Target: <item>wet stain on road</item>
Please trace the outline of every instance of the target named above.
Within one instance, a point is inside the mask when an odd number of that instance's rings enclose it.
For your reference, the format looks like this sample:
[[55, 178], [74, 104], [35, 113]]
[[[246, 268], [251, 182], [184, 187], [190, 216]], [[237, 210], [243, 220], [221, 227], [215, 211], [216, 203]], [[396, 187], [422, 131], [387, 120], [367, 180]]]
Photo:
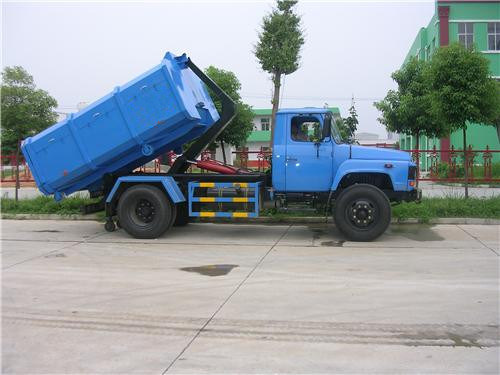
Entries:
[[329, 241], [321, 242], [321, 246], [330, 247], [342, 247], [345, 241], [344, 240], [341, 240], [337, 241]]
[[414, 241], [424, 242], [429, 241], [443, 241], [444, 237], [441, 236], [434, 231], [430, 225], [420, 224], [406, 224], [402, 225], [394, 225], [389, 228], [387, 232], [390, 235], [397, 235], [402, 236]]
[[238, 265], [228, 264], [217, 264], [213, 265], [207, 265], [195, 267], [188, 267], [180, 268], [180, 270], [188, 272], [195, 272], [207, 276], [211, 276], [211, 277], [227, 275], [234, 268], [238, 267]]
[[56, 230], [36, 230], [32, 232], [43, 233], [59, 233], [62, 231]]
[[45, 258], [61, 257], [65, 257], [67, 256], [63, 253], [57, 253], [53, 254], [50, 254], [45, 256]]

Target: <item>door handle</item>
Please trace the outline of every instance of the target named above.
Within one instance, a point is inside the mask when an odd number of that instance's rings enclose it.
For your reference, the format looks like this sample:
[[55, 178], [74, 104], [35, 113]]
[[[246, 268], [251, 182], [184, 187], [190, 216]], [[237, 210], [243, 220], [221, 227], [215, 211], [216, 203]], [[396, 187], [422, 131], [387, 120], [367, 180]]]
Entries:
[[296, 161], [299, 159], [296, 158], [288, 157], [287, 156], [286, 161]]

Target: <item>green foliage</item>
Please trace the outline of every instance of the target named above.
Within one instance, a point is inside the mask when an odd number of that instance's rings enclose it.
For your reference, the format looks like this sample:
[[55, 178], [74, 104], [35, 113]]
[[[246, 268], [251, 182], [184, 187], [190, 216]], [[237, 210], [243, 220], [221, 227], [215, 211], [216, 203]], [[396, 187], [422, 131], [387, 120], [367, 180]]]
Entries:
[[[432, 218], [445, 217], [457, 217], [500, 218], [500, 196], [484, 199], [472, 198], [466, 200], [461, 198], [425, 198], [418, 204], [414, 202], [408, 203], [402, 203], [393, 207], [393, 217], [402, 219], [415, 218], [427, 221]], [[0, 206], [2, 213], [9, 214], [25, 213], [26, 214], [59, 214], [64, 215], [79, 214], [81, 206], [92, 203], [96, 203], [99, 199], [93, 199], [78, 197], [70, 197], [65, 199], [60, 202], [55, 202], [53, 198], [41, 196], [33, 199], [24, 199], [20, 200], [16, 203], [14, 199], [0, 199]], [[324, 216], [324, 212], [321, 210], [315, 213], [309, 211], [288, 213], [286, 212], [280, 212], [275, 209], [268, 209], [261, 212], [261, 216], [270, 216], [276, 219], [290, 217], [319, 216]]]
[[336, 120], [336, 125], [339, 130], [341, 138], [347, 143], [353, 143], [356, 130], [359, 123], [357, 117], [357, 113], [353, 102], [349, 110], [349, 116]]
[[415, 58], [413, 58], [400, 69], [394, 72], [391, 76], [398, 85], [398, 90], [390, 90], [386, 96], [382, 101], [374, 103], [375, 107], [382, 112], [382, 116], [378, 120], [385, 126], [388, 131], [416, 135], [426, 135], [430, 137], [438, 137], [446, 135], [449, 131], [446, 121], [440, 121], [434, 114], [431, 109], [431, 105], [432, 99], [429, 82], [427, 79], [426, 71], [428, 67], [428, 62], [420, 61]]
[[497, 92], [496, 97], [497, 101], [496, 108], [496, 113], [493, 120], [492, 125], [496, 127], [498, 140], [500, 141], [500, 81], [496, 81], [496, 86]]
[[263, 70], [273, 74], [290, 74], [297, 70], [299, 66], [301, 48], [304, 43], [303, 33], [301, 29], [301, 18], [293, 12], [292, 8], [296, 5], [297, 1], [283, 0], [278, 0], [276, 8], [263, 18], [262, 29], [258, 36], [259, 40], [255, 48], [254, 52], [260, 63]]
[[293, 73], [298, 69], [300, 60], [300, 51], [304, 41], [303, 32], [301, 28], [301, 18], [292, 11], [297, 2], [296, 0], [277, 0], [277, 7], [272, 10], [270, 14], [266, 15], [263, 19], [262, 26], [262, 30], [258, 35], [258, 42], [254, 49], [254, 53], [258, 60], [263, 70], [271, 74], [274, 88], [272, 102], [271, 129], [271, 134], [270, 149], [273, 145], [272, 142], [274, 131], [276, 114], [279, 107], [281, 80], [281, 76]]
[[[450, 164], [444, 162], [437, 165], [438, 178], [450, 178], [452, 177], [463, 178], [465, 174], [464, 167], [463, 158], [456, 166], [454, 176], [451, 175], [450, 170]], [[500, 163], [492, 163], [491, 177], [495, 179], [500, 179]], [[474, 174], [474, 178], [483, 178], [484, 174], [484, 165], [474, 165], [473, 168]], [[484, 184], [488, 182], [479, 182], [479, 184]]]
[[489, 218], [500, 219], [500, 196], [485, 199], [475, 198], [464, 199], [460, 198], [429, 198], [423, 199], [421, 203], [409, 202], [411, 203], [401, 203], [393, 208], [393, 217], [402, 219], [413, 218], [417, 218], [426, 221], [433, 218], [444, 217], [466, 217]]
[[57, 114], [53, 111], [57, 105], [56, 100], [49, 95], [46, 91], [36, 88], [33, 78], [25, 69], [19, 66], [5, 67], [2, 73], [1, 102], [1, 137], [3, 153], [13, 152], [17, 148], [18, 142], [27, 137], [37, 133], [56, 122]]
[[[492, 198], [474, 198], [466, 199], [454, 197], [436, 198], [426, 198], [422, 199], [421, 203], [411, 202], [404, 202], [392, 207], [392, 217], [398, 219], [416, 218], [426, 222], [433, 218], [448, 217], [464, 217], [489, 218], [500, 219], [500, 195]], [[287, 212], [279, 211], [274, 208], [261, 211], [261, 216], [269, 216], [274, 218], [278, 221], [290, 217], [300, 217], [309, 216], [324, 217], [324, 211], [320, 210], [313, 212], [309, 211], [295, 212]]]
[[[241, 85], [236, 75], [232, 72], [210, 66], [204, 72], [224, 91], [236, 102], [236, 116], [221, 134], [217, 137], [216, 142], [221, 142], [232, 145], [236, 147], [240, 147], [244, 145], [253, 128], [253, 113], [250, 106], [242, 102], [240, 94]], [[211, 94], [215, 105], [218, 111], [221, 112], [221, 102], [215, 95]]]
[[45, 196], [41, 196], [31, 199], [22, 199], [16, 202], [14, 199], [1, 199], [0, 202], [2, 213], [50, 214], [60, 214], [64, 215], [75, 214], [80, 214], [80, 209], [84, 204], [97, 203], [100, 199], [95, 199], [83, 198], [78, 196], [66, 198], [59, 202], [56, 202], [53, 198]]
[[466, 48], [458, 43], [438, 49], [431, 60], [427, 74], [431, 91], [433, 113], [440, 121], [449, 124], [453, 130], [466, 128], [468, 122], [489, 124], [493, 123], [498, 114], [499, 92], [494, 80], [490, 78], [489, 61], [483, 54], [472, 49]]

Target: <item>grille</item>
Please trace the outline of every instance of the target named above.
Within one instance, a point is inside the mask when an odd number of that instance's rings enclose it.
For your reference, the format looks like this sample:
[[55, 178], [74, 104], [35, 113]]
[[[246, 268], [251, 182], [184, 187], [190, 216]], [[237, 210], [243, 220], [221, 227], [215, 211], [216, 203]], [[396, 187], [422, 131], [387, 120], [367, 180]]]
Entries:
[[416, 174], [417, 170], [416, 166], [410, 166], [408, 172], [408, 179], [411, 180], [415, 180], [416, 178]]

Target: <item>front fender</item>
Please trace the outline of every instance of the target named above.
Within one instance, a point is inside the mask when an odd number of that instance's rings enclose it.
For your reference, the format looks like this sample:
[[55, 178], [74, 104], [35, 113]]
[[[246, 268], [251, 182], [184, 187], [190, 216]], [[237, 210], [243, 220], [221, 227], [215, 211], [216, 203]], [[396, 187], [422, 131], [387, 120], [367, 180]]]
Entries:
[[[336, 190], [340, 182], [344, 176], [350, 173], [380, 173], [388, 175], [391, 180], [393, 187], [395, 191], [404, 191], [408, 190], [407, 180], [408, 178], [408, 169], [409, 163], [406, 161], [374, 160], [348, 159], [341, 164], [338, 169], [335, 176], [331, 189]], [[393, 166], [390, 168], [385, 167], [389, 164]]]

